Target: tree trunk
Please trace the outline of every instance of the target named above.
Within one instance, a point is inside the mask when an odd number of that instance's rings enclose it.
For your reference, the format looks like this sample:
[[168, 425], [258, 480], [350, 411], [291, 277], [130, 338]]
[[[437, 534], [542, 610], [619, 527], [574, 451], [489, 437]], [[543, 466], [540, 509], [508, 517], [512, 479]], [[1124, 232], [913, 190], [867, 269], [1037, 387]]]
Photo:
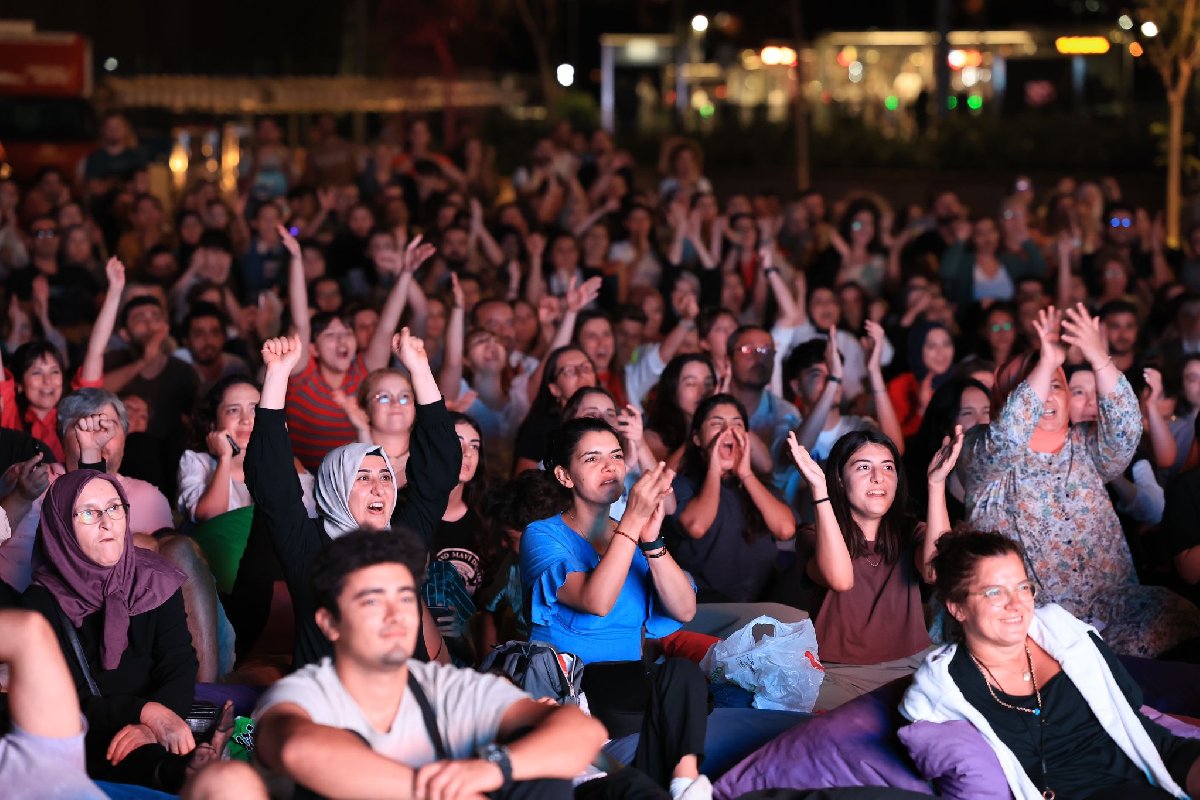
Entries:
[[808, 113], [805, 92], [803, 27], [800, 0], [791, 0], [790, 8], [793, 31], [794, 45], [797, 55], [797, 63], [795, 68], [796, 86], [796, 94], [793, 106], [794, 113], [797, 190], [807, 190], [811, 185], [809, 143]]
[[1169, 112], [1169, 127], [1167, 149], [1166, 232], [1166, 241], [1171, 246], [1178, 246], [1180, 239], [1182, 160], [1182, 144], [1187, 84], [1168, 92]]

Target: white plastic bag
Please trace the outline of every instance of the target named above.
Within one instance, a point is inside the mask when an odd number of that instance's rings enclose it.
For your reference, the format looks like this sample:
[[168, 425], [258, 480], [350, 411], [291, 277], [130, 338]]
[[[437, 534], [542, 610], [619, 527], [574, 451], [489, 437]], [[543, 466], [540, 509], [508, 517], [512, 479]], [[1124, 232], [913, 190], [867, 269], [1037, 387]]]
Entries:
[[817, 657], [817, 640], [812, 622], [806, 619], [796, 623], [783, 623], [769, 616], [760, 616], [726, 638], [712, 646], [700, 663], [700, 667], [711, 680], [726, 680], [754, 693], [753, 707], [757, 708], [803, 712], [810, 712], [815, 704], [824, 673]]

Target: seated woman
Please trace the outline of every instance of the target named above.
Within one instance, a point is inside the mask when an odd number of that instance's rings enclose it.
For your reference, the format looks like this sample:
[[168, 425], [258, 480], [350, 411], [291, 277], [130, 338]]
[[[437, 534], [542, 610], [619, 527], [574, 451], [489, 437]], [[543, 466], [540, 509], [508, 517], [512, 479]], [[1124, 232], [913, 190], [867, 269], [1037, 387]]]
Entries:
[[671, 553], [697, 581], [700, 602], [727, 602], [748, 603], [763, 600], [771, 582], [779, 553], [775, 541], [791, 540], [797, 528], [792, 512], [752, 471], [746, 410], [734, 396], [717, 393], [701, 402], [695, 413], [681, 469], [672, 484], [678, 507], [669, 539]]
[[587, 663], [583, 687], [593, 714], [604, 722], [613, 738], [642, 731], [634, 764], [661, 786], [671, 785], [672, 796], [708, 797], [708, 780], [699, 775], [698, 764], [703, 751], [707, 701], [704, 678], [694, 663], [673, 659], [647, 673], [642, 660], [643, 637], [658, 638], [675, 632], [696, 613], [695, 589], [666, 548], [660, 533], [664, 498], [670, 494], [673, 473], [660, 463], [634, 485], [625, 514], [619, 523], [610, 519], [610, 508], [622, 491], [627, 468], [618, 433], [603, 421], [585, 418], [566, 422], [552, 438], [546, 460], [556, 482], [570, 492], [560, 499], [564, 513], [529, 524], [520, 547], [521, 578], [532, 621], [531, 639], [545, 641]]
[[[386, 453], [393, 468], [401, 476], [405, 475], [410, 443], [416, 418], [413, 388], [409, 377], [399, 369], [387, 367], [371, 371], [361, 382], [355, 397], [349, 398], [338, 392], [334, 396], [344, 408], [356, 431], [358, 442], [377, 445]], [[405, 477], [399, 477], [400, 486], [404, 485]]]
[[[1002, 533], [1023, 543], [1030, 573], [1046, 601], [1058, 603], [1075, 616], [1103, 628], [1106, 641], [1118, 654], [1156, 656], [1200, 634], [1200, 610], [1166, 588], [1140, 585], [1128, 544], [1106, 490], [1106, 483], [1126, 469], [1142, 436], [1142, 420], [1135, 394], [1108, 354], [1101, 325], [1081, 305], [1067, 311], [1063, 321], [1053, 307], [1040, 311], [1034, 323], [1041, 349], [1013, 359], [1000, 370], [993, 399], [991, 424], [978, 426], [968, 434], [959, 471], [964, 487], [968, 522], [973, 527]], [[1070, 424], [1067, 381], [1061, 367], [1066, 355], [1058, 340], [1060, 323], [1063, 343], [1079, 348], [1095, 375], [1098, 410], [1096, 424]]]
[[595, 365], [580, 347], [568, 345], [552, 350], [545, 359], [538, 390], [528, 412], [517, 433], [514, 449], [514, 476], [528, 469], [539, 469], [545, 457], [550, 437], [562, 423], [562, 408], [580, 387], [598, 385]]
[[[989, 424], [991, 416], [991, 394], [987, 386], [970, 377], [956, 377], [944, 384], [934, 393], [917, 434], [909, 440], [904, 457], [905, 471], [912, 475], [926, 468], [941, 447], [945, 437], [953, 432], [960, 425], [965, 434], [979, 424]], [[961, 480], [953, 471], [947, 480], [947, 499], [952, 525], [965, 519], [964, 492]], [[909, 495], [913, 508], [925, 508], [927, 497], [924, 485], [911, 485]]]
[[672, 469], [677, 469], [685, 449], [694, 414], [701, 401], [714, 392], [718, 378], [710, 360], [705, 354], [686, 354], [672, 358], [646, 401], [645, 443], [655, 459], [665, 461]]
[[962, 428], [956, 428], [954, 438], [946, 437], [928, 472], [929, 500], [926, 525], [922, 528], [907, 513], [907, 482], [896, 447], [886, 436], [871, 430], [850, 432], [837, 441], [823, 471], [792, 434], [790, 443], [797, 466], [812, 489], [817, 516], [815, 528], [809, 532], [813, 553], [806, 566], [807, 576], [828, 590], [814, 621], [822, 661], [826, 672], [815, 709], [826, 711], [917, 669], [930, 646], [920, 590], [920, 580], [930, 581], [928, 565], [938, 538], [950, 529], [945, 500], [945, 483], [962, 447]]
[[[200, 522], [252, 504], [249, 491], [245, 484], [244, 459], [254, 425], [255, 413], [261, 394], [257, 385], [246, 376], [236, 375], [222, 379], [204, 397], [193, 417], [193, 444], [198, 448], [185, 450], [180, 459], [178, 475], [178, 510], [188, 520]], [[296, 470], [301, 482], [305, 507], [311, 517], [316, 515], [313, 493], [315, 478], [296, 461]]]
[[456, 412], [450, 412], [462, 454], [462, 461], [456, 486], [450, 492], [446, 508], [439, 525], [433, 532], [429, 553], [431, 563], [448, 562], [457, 570], [468, 593], [474, 595], [483, 578], [480, 560], [484, 536], [483, 503], [487, 488], [484, 465], [483, 434], [478, 424], [469, 416]]
[[[184, 718], [192, 703], [198, 663], [189, 632], [181, 588], [187, 576], [157, 554], [135, 547], [127, 529], [129, 500], [121, 483], [108, 474], [81, 468], [56, 479], [43, 502], [38, 549], [40, 560], [23, 600], [28, 607], [43, 614], [56, 631], [76, 685], [82, 709], [88, 723], [85, 743], [88, 772], [93, 779], [136, 784], [177, 793], [186, 777], [187, 757], [197, 746]], [[232, 706], [226, 710], [228, 728], [232, 728]]]
[[[410, 490], [405, 504], [398, 507], [395, 476], [387, 452], [380, 446], [358, 443], [336, 448], [325, 455], [318, 473], [316, 495], [318, 519], [310, 519], [301, 501], [301, 489], [283, 413], [288, 379], [302, 352], [298, 336], [268, 340], [262, 349], [266, 375], [245, 462], [245, 478], [271, 548], [281, 563], [292, 600], [296, 626], [294, 667], [312, 663], [332, 652], [328, 641], [317, 626], [309, 572], [312, 560], [329, 540], [361, 527], [384, 530], [393, 525], [406, 525], [428, 542], [445, 511], [450, 492], [458, 480], [462, 452], [428, 364], [422, 343], [405, 329], [393, 339], [395, 353], [410, 372], [418, 409], [407, 464]], [[265, 559], [252, 554], [259, 525], [254, 528], [239, 570], [238, 581], [271, 581]], [[424, 635], [418, 638], [418, 658], [447, 656], [427, 612], [423, 616]]]
[[1096, 630], [1057, 605], [1034, 607], [1039, 585], [1024, 568], [1029, 558], [1019, 543], [1001, 534], [967, 531], [941, 537], [932, 563], [938, 593], [961, 626], [962, 640], [931, 653], [921, 666], [900, 708], [906, 718], [916, 721], [966, 720], [978, 729], [997, 756], [1015, 798], [1059, 797], [1092, 800], [1128, 800], [1196, 796], [1200, 793], [1200, 741], [1177, 737], [1141, 714], [1141, 691]]

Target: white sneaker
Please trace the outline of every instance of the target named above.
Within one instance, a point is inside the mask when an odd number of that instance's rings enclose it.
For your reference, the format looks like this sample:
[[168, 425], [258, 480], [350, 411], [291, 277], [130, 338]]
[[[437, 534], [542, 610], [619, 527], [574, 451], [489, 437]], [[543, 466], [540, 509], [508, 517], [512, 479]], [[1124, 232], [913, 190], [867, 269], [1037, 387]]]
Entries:
[[670, 785], [670, 793], [672, 800], [712, 800], [712, 786], [707, 776], [701, 775], [693, 780], [685, 778], [673, 778]]

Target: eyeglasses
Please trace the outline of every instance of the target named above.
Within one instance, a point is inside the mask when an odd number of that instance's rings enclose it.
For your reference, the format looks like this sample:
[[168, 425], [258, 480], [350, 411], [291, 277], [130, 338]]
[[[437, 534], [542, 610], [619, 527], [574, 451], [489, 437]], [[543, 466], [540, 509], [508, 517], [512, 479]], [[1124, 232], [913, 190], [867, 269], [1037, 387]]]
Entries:
[[569, 365], [559, 368], [556, 373], [556, 377], [561, 377], [574, 378], [581, 375], [594, 375], [595, 371], [594, 366], [589, 362], [582, 362], [581, 364]]
[[407, 394], [392, 394], [384, 392], [379, 392], [371, 398], [374, 402], [380, 405], [388, 405], [394, 403], [402, 406], [410, 404], [413, 399]]
[[746, 356], [755, 355], [763, 357], [773, 357], [775, 354], [775, 348], [767, 346], [756, 346], [748, 345], [742, 345], [736, 348], [736, 352]]
[[102, 515], [106, 514], [111, 520], [116, 521], [122, 520], [126, 517], [127, 507], [125, 504], [115, 504], [104, 509], [86, 508], [74, 514], [75, 519], [79, 520], [82, 524], [90, 526], [98, 524], [101, 520]]
[[1132, 220], [1128, 217], [1114, 217], [1110, 219], [1110, 226], [1113, 228], [1130, 228], [1132, 225]]
[[996, 323], [991, 325], [990, 329], [992, 333], [1007, 332], [1013, 330], [1013, 323], [1009, 322], [1004, 323]]
[[40, 229], [35, 232], [34, 235], [37, 239], [43, 239], [54, 238], [58, 236], [57, 230], [53, 229]]
[[1000, 586], [988, 586], [977, 592], [971, 593], [981, 597], [995, 607], [1001, 607], [1014, 600], [1024, 603], [1031, 602], [1035, 599], [1037, 592], [1036, 584], [1031, 581], [1024, 581], [1011, 588]]

